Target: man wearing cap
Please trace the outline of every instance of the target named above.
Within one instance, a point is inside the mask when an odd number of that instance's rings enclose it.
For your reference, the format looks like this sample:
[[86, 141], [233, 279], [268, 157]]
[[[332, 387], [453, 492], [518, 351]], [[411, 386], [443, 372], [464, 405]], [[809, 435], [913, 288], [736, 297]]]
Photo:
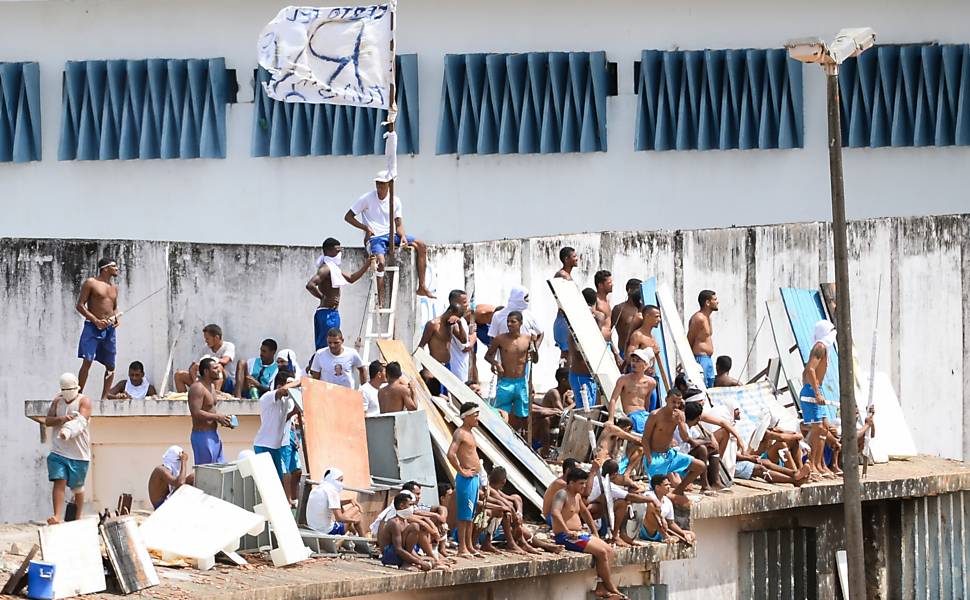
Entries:
[[634, 351], [630, 356], [629, 361], [631, 368], [631, 372], [623, 375], [618, 379], [609, 402], [607, 422], [613, 421], [617, 397], [619, 398], [623, 412], [628, 416], [633, 425], [633, 431], [638, 434], [642, 434], [650, 411], [655, 410], [656, 406], [647, 404], [657, 386], [657, 382], [654, 376], [654, 356], [651, 348], [641, 348]]
[[84, 485], [91, 457], [89, 425], [91, 414], [91, 400], [81, 394], [78, 379], [73, 373], [65, 373], [60, 378], [60, 391], [53, 400], [45, 419], [45, 426], [54, 428], [56, 432], [52, 440], [52, 449], [47, 458], [47, 466], [49, 479], [53, 484], [52, 494], [53, 516], [47, 520], [48, 524], [62, 523], [63, 518], [65, 490], [68, 486], [73, 491], [77, 519], [81, 519], [84, 502]]
[[114, 375], [116, 351], [116, 328], [119, 324], [117, 314], [117, 287], [111, 280], [119, 274], [117, 263], [112, 259], [106, 257], [99, 260], [97, 265], [98, 273], [96, 277], [89, 277], [83, 283], [75, 308], [85, 319], [78, 347], [78, 357], [83, 361], [78, 374], [79, 389], [83, 391], [92, 361], [100, 362], [105, 368], [101, 400], [107, 399]]
[[826, 399], [822, 394], [821, 387], [828, 367], [828, 349], [835, 344], [836, 330], [832, 322], [822, 319], [815, 324], [814, 343], [802, 375], [803, 387], [800, 393], [800, 403], [804, 423], [809, 429], [807, 441], [811, 449], [808, 462], [812, 472], [825, 478], [833, 478], [833, 474], [824, 464], [824, 447], [827, 435], [829, 414]]
[[317, 270], [314, 276], [308, 281], [306, 288], [310, 294], [319, 300], [319, 305], [314, 315], [315, 350], [319, 350], [327, 346], [327, 332], [333, 328], [340, 329], [341, 319], [338, 311], [341, 287], [358, 281], [371, 266], [375, 264], [376, 259], [373, 255], [354, 273], [348, 274], [341, 271], [342, 248], [339, 241], [332, 237], [326, 239], [322, 245], [323, 254], [316, 261]]
[[[378, 277], [383, 277], [385, 258], [391, 232], [389, 211], [390, 207], [389, 194], [391, 178], [386, 171], [380, 171], [375, 178], [375, 189], [361, 196], [346, 213], [344, 221], [364, 232], [364, 241], [370, 253], [376, 256], [378, 267]], [[405, 234], [400, 198], [394, 197], [394, 243], [403, 247], [409, 244], [414, 246], [416, 252], [418, 287], [416, 294], [432, 298], [436, 297], [426, 287], [425, 279], [427, 263], [427, 247], [423, 242]], [[383, 306], [383, 285], [378, 285], [379, 300]]]

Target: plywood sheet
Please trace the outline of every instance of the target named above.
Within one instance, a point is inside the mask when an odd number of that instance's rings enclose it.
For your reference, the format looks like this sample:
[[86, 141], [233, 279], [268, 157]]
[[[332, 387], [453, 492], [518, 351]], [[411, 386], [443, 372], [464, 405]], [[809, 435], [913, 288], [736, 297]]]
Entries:
[[53, 563], [56, 567], [53, 585], [54, 598], [62, 598], [104, 591], [106, 586], [102, 562], [97, 519], [82, 519], [80, 520], [39, 528], [40, 545], [45, 562]]
[[351, 487], [367, 489], [371, 484], [362, 395], [358, 391], [310, 378], [305, 376], [301, 382], [303, 407], [304, 441], [309, 461], [308, 469], [313, 480], [321, 482], [327, 469], [337, 467], [343, 471], [345, 484]]
[[560, 307], [566, 315], [568, 324], [577, 341], [582, 355], [606, 398], [610, 398], [620, 375], [613, 353], [608, 346], [579, 289], [574, 282], [555, 277], [547, 282]]
[[[480, 423], [495, 439], [503, 447], [546, 488], [557, 478], [544, 460], [494, 411], [483, 409], [480, 414]], [[460, 402], [473, 402], [483, 405], [487, 404], [447, 368], [435, 359], [423, 348], [419, 348], [414, 352], [415, 359], [446, 387]]]
[[423, 409], [428, 419], [428, 423], [434, 450], [439, 461], [449, 474], [450, 480], [454, 482], [455, 471], [446, 458], [451, 441], [452, 430], [437, 409], [431, 399], [431, 394], [420, 375], [412, 357], [400, 340], [377, 340], [377, 345], [384, 359], [385, 363], [395, 361], [400, 364], [404, 373], [416, 381], [418, 396], [417, 400], [419, 408]]
[[688, 377], [693, 385], [702, 390], [707, 390], [701, 367], [696, 361], [688, 341], [684, 324], [668, 289], [664, 286], [658, 286], [657, 295], [662, 314], [662, 320], [666, 324], [681, 362]]

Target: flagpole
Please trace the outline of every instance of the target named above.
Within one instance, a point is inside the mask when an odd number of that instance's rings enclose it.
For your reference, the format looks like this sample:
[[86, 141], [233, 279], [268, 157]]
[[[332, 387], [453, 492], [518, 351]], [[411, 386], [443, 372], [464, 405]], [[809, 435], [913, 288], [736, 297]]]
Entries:
[[[396, 59], [395, 36], [396, 17], [395, 2], [388, 0], [391, 11], [390, 20], [390, 45], [391, 67], [390, 96], [390, 106], [388, 114], [387, 133], [394, 133], [397, 109], [396, 98]], [[390, 230], [388, 236], [387, 266], [392, 266], [396, 265], [396, 257], [395, 236], [397, 232], [395, 217], [395, 205], [394, 207], [396, 173], [389, 183], [389, 208]]]

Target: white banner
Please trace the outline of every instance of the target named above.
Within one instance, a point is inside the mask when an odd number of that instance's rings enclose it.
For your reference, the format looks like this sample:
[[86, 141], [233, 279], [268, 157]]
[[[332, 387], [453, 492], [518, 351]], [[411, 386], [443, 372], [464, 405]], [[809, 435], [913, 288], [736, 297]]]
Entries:
[[392, 63], [390, 44], [392, 36], [391, 22], [395, 2], [377, 5], [333, 8], [289, 7], [282, 10], [261, 32], [258, 44], [258, 62], [273, 78], [263, 86], [266, 92], [272, 99], [289, 102], [326, 103], [388, 109], [391, 103]]

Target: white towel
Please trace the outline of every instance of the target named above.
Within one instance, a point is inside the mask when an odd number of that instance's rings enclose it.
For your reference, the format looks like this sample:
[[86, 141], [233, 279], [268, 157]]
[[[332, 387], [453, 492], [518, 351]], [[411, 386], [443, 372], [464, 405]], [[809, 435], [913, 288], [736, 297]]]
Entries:
[[320, 255], [316, 261], [316, 265], [318, 269], [325, 264], [328, 265], [331, 279], [331, 286], [335, 288], [348, 284], [340, 268], [342, 257], [339, 252], [335, 257], [329, 257], [325, 255]]

